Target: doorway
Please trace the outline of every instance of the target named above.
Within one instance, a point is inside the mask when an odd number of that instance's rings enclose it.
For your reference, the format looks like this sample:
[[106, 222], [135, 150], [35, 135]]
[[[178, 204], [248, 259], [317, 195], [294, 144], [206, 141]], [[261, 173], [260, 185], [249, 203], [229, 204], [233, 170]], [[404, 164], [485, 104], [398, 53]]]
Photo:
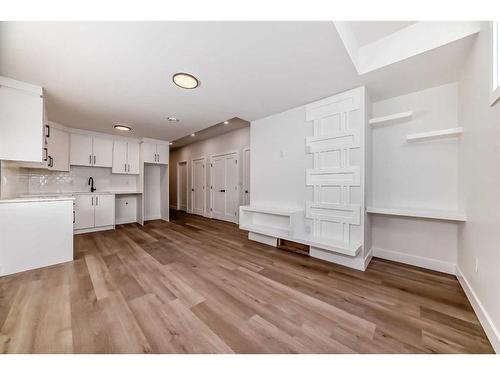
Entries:
[[251, 152], [250, 148], [247, 148], [243, 150], [243, 205], [250, 205], [250, 160]]
[[212, 156], [210, 168], [211, 184], [211, 218], [238, 223], [239, 198], [238, 183], [239, 179], [238, 152], [231, 152], [225, 154]]
[[187, 161], [182, 161], [177, 163], [177, 210], [183, 211], [187, 212], [188, 208], [188, 174]]
[[200, 215], [204, 216], [206, 207], [206, 191], [205, 187], [206, 181], [205, 157], [203, 156], [192, 160], [191, 192], [192, 212], [194, 214]]

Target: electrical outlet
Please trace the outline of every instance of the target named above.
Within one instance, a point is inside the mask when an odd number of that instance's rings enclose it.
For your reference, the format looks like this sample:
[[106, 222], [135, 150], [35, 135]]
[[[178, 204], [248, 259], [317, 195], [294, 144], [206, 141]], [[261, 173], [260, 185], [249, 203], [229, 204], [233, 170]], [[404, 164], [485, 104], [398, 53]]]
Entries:
[[479, 266], [479, 262], [478, 257], [475, 257], [475, 271], [477, 274]]

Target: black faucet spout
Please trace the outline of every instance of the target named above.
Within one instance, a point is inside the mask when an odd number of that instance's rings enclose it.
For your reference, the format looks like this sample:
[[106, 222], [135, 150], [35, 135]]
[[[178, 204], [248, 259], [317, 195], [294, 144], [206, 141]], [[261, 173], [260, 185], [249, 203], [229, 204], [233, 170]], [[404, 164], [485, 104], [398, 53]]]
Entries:
[[91, 187], [91, 192], [97, 191], [96, 190], [96, 188], [94, 186], [94, 182], [93, 177], [90, 177], [88, 181], [88, 185], [92, 186]]

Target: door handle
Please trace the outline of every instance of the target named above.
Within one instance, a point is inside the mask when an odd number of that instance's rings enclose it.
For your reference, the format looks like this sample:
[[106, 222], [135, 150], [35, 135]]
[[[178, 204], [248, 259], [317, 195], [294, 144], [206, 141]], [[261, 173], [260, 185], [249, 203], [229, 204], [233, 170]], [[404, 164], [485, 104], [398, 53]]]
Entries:
[[247, 190], [245, 190], [245, 193], [248, 194], [250, 192]]
[[220, 192], [224, 192], [225, 194], [226, 190], [225, 189], [221, 189], [223, 190], [220, 190]]
[[194, 188], [192, 188], [191, 191], [194, 192]]

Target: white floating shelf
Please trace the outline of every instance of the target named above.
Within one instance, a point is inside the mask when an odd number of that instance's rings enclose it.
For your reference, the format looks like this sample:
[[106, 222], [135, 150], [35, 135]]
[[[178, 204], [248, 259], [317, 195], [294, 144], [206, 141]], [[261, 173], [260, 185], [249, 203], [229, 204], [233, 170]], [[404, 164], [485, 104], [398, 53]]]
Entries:
[[389, 122], [398, 120], [403, 119], [410, 118], [414, 115], [412, 111], [406, 111], [408, 112], [403, 112], [391, 115], [379, 117], [376, 117], [369, 120], [369, 124], [373, 125], [380, 124], [385, 122]]
[[430, 210], [408, 209], [389, 208], [371, 207], [366, 208], [367, 213], [376, 214], [398, 216], [412, 217], [433, 219], [442, 220], [465, 222], [466, 221], [466, 217], [465, 213], [461, 212], [438, 210]]
[[411, 134], [407, 136], [407, 141], [409, 142], [423, 140], [429, 140], [433, 139], [451, 137], [460, 135], [463, 131], [463, 127], [456, 127], [458, 128], [453, 128], [427, 132]]

